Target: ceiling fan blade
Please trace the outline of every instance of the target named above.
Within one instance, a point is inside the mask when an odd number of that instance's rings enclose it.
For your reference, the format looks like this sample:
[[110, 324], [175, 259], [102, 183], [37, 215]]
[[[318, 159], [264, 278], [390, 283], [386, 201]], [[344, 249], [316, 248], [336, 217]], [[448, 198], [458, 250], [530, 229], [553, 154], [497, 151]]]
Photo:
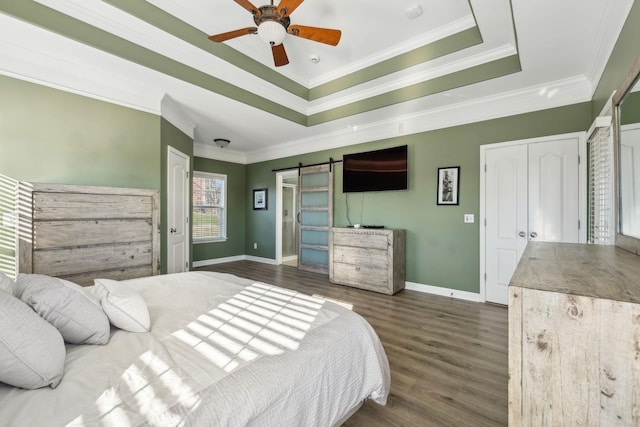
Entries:
[[336, 46], [340, 40], [341, 36], [341, 31], [339, 30], [296, 25], [291, 25], [288, 29], [288, 33], [295, 36], [331, 45]]
[[245, 35], [250, 34], [257, 34], [257, 27], [246, 27], [248, 28], [243, 28], [219, 34], [208, 36], [209, 39], [215, 42], [221, 42]]
[[262, 15], [260, 9], [255, 6], [248, 0], [234, 0], [235, 2], [247, 10], [254, 15], [258, 16]]
[[283, 44], [281, 43], [282, 44], [272, 46], [272, 50], [274, 61], [276, 67], [287, 65], [289, 62], [285, 49]]
[[281, 13], [285, 17], [290, 15], [304, 0], [281, 0], [277, 7], [278, 14], [279, 13]]

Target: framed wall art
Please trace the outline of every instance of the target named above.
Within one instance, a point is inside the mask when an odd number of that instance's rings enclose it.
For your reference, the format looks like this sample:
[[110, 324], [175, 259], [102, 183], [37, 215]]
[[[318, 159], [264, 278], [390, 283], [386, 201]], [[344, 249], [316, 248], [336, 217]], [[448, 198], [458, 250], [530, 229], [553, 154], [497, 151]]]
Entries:
[[437, 205], [459, 205], [460, 166], [450, 167], [438, 168], [437, 183], [438, 181], [437, 190]]
[[268, 189], [265, 188], [261, 189], [253, 189], [253, 210], [267, 210], [268, 206]]

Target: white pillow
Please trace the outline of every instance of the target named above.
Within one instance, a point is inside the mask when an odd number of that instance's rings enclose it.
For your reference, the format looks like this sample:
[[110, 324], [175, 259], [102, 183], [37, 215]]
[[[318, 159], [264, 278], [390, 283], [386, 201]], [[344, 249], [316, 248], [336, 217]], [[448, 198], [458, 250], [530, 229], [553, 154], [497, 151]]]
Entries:
[[86, 292], [77, 284], [61, 279], [44, 275], [34, 274], [20, 274], [16, 283], [16, 295], [46, 320], [59, 330], [66, 342], [73, 344], [107, 344], [110, 338], [110, 329], [109, 320], [94, 296]]
[[150, 318], [148, 309], [146, 303], [137, 291], [118, 281], [107, 279], [95, 279], [95, 284], [94, 293], [100, 300], [104, 311], [107, 315], [112, 325], [124, 330], [132, 332], [148, 332], [150, 329]]
[[63, 376], [66, 353], [64, 342], [62, 336], [54, 327], [39, 316], [28, 306], [17, 298], [4, 291], [0, 290], [0, 381], [13, 386], [29, 389], [35, 389], [47, 386], [54, 388], [59, 384]]
[[4, 273], [0, 271], [0, 290], [3, 290], [13, 295], [15, 287], [15, 282], [8, 276]]

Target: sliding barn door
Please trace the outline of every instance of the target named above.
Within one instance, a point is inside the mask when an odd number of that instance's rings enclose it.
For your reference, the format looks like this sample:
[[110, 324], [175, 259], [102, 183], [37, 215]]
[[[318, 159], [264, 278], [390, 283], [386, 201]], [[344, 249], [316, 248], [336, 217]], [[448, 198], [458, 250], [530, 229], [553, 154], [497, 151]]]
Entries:
[[328, 242], [329, 230], [332, 226], [333, 214], [333, 183], [332, 164], [300, 168], [298, 227], [299, 227], [298, 264], [298, 269], [328, 274]]

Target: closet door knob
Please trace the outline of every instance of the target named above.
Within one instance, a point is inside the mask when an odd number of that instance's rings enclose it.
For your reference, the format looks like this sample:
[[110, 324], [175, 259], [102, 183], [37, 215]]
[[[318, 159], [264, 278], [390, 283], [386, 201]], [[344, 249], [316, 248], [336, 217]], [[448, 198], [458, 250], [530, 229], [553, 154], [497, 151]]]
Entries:
[[524, 231], [520, 231], [519, 234], [519, 236], [524, 238], [525, 236], [526, 238], [526, 232]]
[[530, 235], [531, 238], [535, 238], [537, 237], [537, 233], [536, 232], [532, 232]]

